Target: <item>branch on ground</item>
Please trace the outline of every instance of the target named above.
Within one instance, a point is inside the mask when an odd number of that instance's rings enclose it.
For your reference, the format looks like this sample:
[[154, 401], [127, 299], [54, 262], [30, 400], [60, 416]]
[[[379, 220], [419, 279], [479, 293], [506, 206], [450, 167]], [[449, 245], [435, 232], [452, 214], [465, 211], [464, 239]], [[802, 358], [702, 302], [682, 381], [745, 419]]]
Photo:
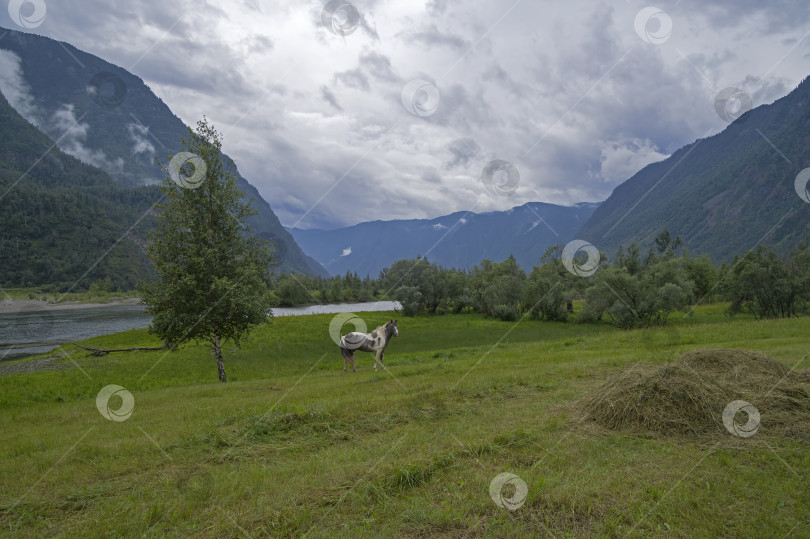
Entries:
[[88, 351], [93, 356], [100, 356], [115, 352], [145, 351], [163, 350], [167, 348], [165, 346], [155, 347], [138, 347], [118, 349], [107, 349], [84, 346], [73, 342], [68, 343]]

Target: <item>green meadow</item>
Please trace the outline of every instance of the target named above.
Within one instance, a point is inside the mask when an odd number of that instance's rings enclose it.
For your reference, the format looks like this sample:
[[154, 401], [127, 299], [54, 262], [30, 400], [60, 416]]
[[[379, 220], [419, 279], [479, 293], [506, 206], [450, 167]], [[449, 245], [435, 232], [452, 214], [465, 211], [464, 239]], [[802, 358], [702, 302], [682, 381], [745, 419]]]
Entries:
[[[125, 352], [96, 357], [71, 346], [63, 347], [57, 370], [0, 375], [0, 536], [350, 537], [801, 537], [810, 535], [810, 453], [806, 442], [765, 433], [742, 439], [724, 431], [696, 438], [609, 431], [583, 418], [581, 403], [611, 376], [638, 362], [670, 363], [686, 351], [703, 348], [743, 348], [760, 351], [799, 371], [810, 368], [807, 318], [766, 321], [724, 316], [725, 304], [698, 307], [693, 318], [675, 314], [668, 329], [624, 331], [605, 325], [533, 321], [505, 322], [471, 314], [399, 318], [399, 334], [386, 351], [386, 371], [372, 371], [372, 355], [358, 352], [358, 373], [344, 373], [340, 352], [329, 336], [330, 315], [279, 318], [255, 330], [241, 349], [228, 349], [224, 359], [229, 383], [217, 383], [215, 361], [204, 346], [186, 346], [177, 351]], [[106, 420], [96, 407], [98, 391], [112, 383], [125, 387], [135, 400], [131, 417], [122, 421]], [[490, 481], [504, 471], [517, 475], [529, 489], [522, 506], [513, 511], [498, 506], [490, 496]], [[86, 345], [108, 348], [160, 345], [147, 331], [132, 331], [84, 341]], [[361, 313], [370, 329], [396, 316], [392, 313]], [[108, 403], [114, 411], [123, 401], [117, 395]]]

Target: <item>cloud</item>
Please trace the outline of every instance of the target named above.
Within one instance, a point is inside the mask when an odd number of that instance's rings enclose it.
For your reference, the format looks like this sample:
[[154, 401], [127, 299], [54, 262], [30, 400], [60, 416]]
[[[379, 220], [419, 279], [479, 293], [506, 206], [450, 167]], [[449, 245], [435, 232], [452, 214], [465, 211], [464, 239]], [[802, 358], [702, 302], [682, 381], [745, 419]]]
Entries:
[[[708, 3], [691, 0], [661, 6], [673, 19], [673, 34], [661, 46], [643, 42], [634, 31], [633, 19], [644, 3], [574, 0], [562, 3], [427, 0], [423, 2], [354, 2], [361, 16], [357, 31], [343, 38], [326, 31], [319, 20], [323, 2], [250, 1], [227, 3], [153, 0], [117, 5], [97, 0], [49, 2], [46, 22], [34, 31], [67, 41], [137, 74], [190, 126], [204, 114], [225, 133], [224, 147], [286, 225], [331, 228], [373, 219], [432, 218], [460, 210], [492, 211], [536, 200], [564, 204], [602, 200], [633, 172], [698, 138], [716, 133], [727, 126], [714, 111], [714, 96], [727, 86], [743, 88], [758, 106], [782, 97], [807, 75], [806, 4], [793, 0], [719, 0]], [[511, 162], [520, 171], [520, 186], [510, 198], [490, 196], [479, 180], [482, 168], [494, 158]], [[404, 83], [415, 78], [430, 80], [441, 92], [437, 112], [427, 117], [413, 116], [400, 103]], [[24, 89], [11, 88], [16, 65], [0, 55], [0, 83], [21, 110], [33, 105]], [[140, 159], [150, 151], [132, 136], [132, 145]], [[136, 133], [145, 144], [154, 141], [148, 133]]]
[[32, 97], [30, 88], [23, 77], [20, 58], [11, 51], [0, 49], [0, 91], [12, 107], [22, 116], [34, 125], [40, 125], [41, 119], [41, 113], [37, 108]]
[[371, 88], [368, 78], [360, 69], [353, 69], [342, 72], [335, 73], [334, 80], [342, 83], [347, 87], [369, 92]]
[[400, 79], [394, 72], [390, 58], [385, 55], [375, 51], [371, 51], [360, 55], [358, 61], [359, 66], [368, 74], [378, 79], [386, 81], [399, 81]]
[[350, 255], [352, 252], [351, 246], [347, 248], [342, 250], [342, 252], [340, 256], [343, 257]]
[[124, 163], [121, 157], [112, 160], [108, 159], [103, 151], [90, 149], [86, 145], [87, 134], [90, 126], [75, 117], [73, 105], [67, 104], [60, 107], [53, 115], [45, 130], [56, 140], [59, 148], [66, 153], [73, 156], [85, 163], [96, 166], [115, 177], [124, 178]]
[[481, 148], [472, 138], [463, 138], [455, 140], [448, 144], [447, 148], [451, 155], [451, 159], [445, 163], [445, 169], [452, 169], [461, 166], [466, 166], [476, 157], [480, 154]]
[[609, 143], [601, 151], [601, 176], [606, 181], [612, 182], [627, 179], [649, 164], [663, 160], [669, 156], [660, 152], [649, 140], [632, 139]]
[[416, 43], [418, 43], [427, 48], [439, 46], [442, 47], [447, 47], [456, 51], [462, 52], [469, 48], [468, 42], [463, 38], [457, 35], [447, 32], [440, 31], [434, 23], [425, 28], [408, 34], [409, 39]]
[[326, 85], [321, 85], [321, 94], [324, 100], [334, 108], [339, 111], [343, 111], [343, 108], [339, 104], [335, 95]]
[[146, 156], [151, 158], [155, 153], [155, 149], [151, 142], [146, 138], [149, 134], [149, 127], [134, 123], [127, 124], [127, 130], [133, 142], [132, 154], [145, 154]]
[[[24, 77], [19, 56], [10, 51], [0, 49], [0, 90], [14, 109], [22, 116], [52, 138], [60, 150], [84, 162], [98, 167], [119, 179], [125, 179], [123, 159], [119, 158], [114, 160], [108, 159], [103, 151], [90, 149], [86, 145], [87, 134], [90, 127], [88, 123], [83, 123], [75, 115], [73, 105], [65, 104], [58, 108], [51, 116], [47, 116], [35, 103], [30, 87]], [[148, 142], [136, 140], [134, 153], [141, 153], [151, 148], [152, 154], [155, 150]], [[130, 134], [137, 138], [143, 132], [131, 129]]]

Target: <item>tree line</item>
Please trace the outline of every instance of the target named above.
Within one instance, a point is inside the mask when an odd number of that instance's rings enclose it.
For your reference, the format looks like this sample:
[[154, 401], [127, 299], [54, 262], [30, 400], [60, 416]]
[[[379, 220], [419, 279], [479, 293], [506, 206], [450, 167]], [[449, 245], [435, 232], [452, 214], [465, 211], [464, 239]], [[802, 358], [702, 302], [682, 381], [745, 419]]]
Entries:
[[398, 261], [382, 271], [378, 279], [362, 278], [350, 273], [329, 279], [292, 275], [280, 276], [271, 288], [278, 305], [295, 305], [308, 303], [392, 299], [400, 302], [405, 315], [475, 312], [508, 321], [516, 320], [526, 315], [536, 319], [566, 321], [572, 313], [575, 299], [584, 303], [577, 320], [588, 322], [604, 322], [624, 329], [665, 325], [671, 314], [678, 311], [690, 315], [692, 306], [719, 301], [730, 302], [728, 314], [749, 313], [756, 318], [791, 317], [807, 313], [810, 306], [810, 237], [786, 256], [779, 256], [772, 248], [759, 247], [718, 266], [706, 255], [693, 255], [683, 248], [682, 241], [665, 230], [655, 238], [654, 245], [645, 252], [635, 243], [619, 249], [610, 261], [602, 252], [598, 270], [590, 277], [575, 276], [563, 263], [563, 245], [551, 246], [530, 273], [525, 272], [511, 256], [503, 262], [483, 261], [468, 271], [442, 267], [422, 257]]

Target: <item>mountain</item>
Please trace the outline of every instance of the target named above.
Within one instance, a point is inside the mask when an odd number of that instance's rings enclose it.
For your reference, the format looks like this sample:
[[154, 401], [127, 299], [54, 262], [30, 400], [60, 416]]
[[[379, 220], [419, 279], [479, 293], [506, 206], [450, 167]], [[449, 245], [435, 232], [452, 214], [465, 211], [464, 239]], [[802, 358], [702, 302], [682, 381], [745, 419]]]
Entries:
[[[99, 167], [121, 186], [134, 187], [159, 182], [165, 175], [154, 162], [156, 156], [165, 161], [181, 149], [181, 139], [187, 136], [187, 128], [140, 78], [123, 69], [65, 43], [39, 36], [0, 28], [0, 68], [6, 73], [0, 73], [7, 99], [22, 115], [58, 143], [59, 148], [88, 164]], [[254, 234], [275, 244], [279, 272], [295, 271], [312, 275], [326, 275], [325, 269], [304, 253], [281, 224], [269, 205], [246, 179], [241, 176], [232, 160], [224, 156], [237, 180], [237, 184], [253, 202], [253, 207], [260, 213], [247, 220]]]
[[680, 236], [689, 251], [708, 254], [717, 261], [727, 260], [760, 244], [770, 245], [782, 252], [788, 251], [810, 232], [810, 205], [799, 197], [794, 186], [796, 175], [810, 164], [810, 79], [805, 79], [793, 92], [771, 104], [758, 107], [741, 116], [720, 133], [685, 146], [663, 161], [649, 165], [616, 188], [608, 199], [596, 210], [577, 235], [611, 256], [618, 246], [638, 242], [645, 250], [663, 228]]
[[483, 213], [459, 212], [429, 220], [398, 220], [365, 222], [350, 227], [333, 230], [305, 229], [289, 229], [297, 242], [332, 274], [337, 275], [350, 271], [362, 276], [376, 277], [380, 271], [397, 260], [422, 255], [443, 266], [468, 269], [486, 259], [502, 261], [512, 254], [526, 271], [536, 264], [549, 246], [569, 241], [591, 215], [598, 204], [584, 203], [569, 207], [542, 203], [528, 203], [507, 211]]
[[17, 113], [0, 93], [0, 261], [0, 287], [17, 287], [50, 284], [54, 290], [67, 290], [79, 281], [86, 287], [89, 283], [109, 277], [112, 286], [128, 289], [149, 274], [148, 262], [142, 248], [147, 230], [154, 220], [148, 213], [142, 221], [138, 221], [162, 195], [156, 187], [122, 188], [103, 171], [80, 161], [53, 147], [54, 142]]

